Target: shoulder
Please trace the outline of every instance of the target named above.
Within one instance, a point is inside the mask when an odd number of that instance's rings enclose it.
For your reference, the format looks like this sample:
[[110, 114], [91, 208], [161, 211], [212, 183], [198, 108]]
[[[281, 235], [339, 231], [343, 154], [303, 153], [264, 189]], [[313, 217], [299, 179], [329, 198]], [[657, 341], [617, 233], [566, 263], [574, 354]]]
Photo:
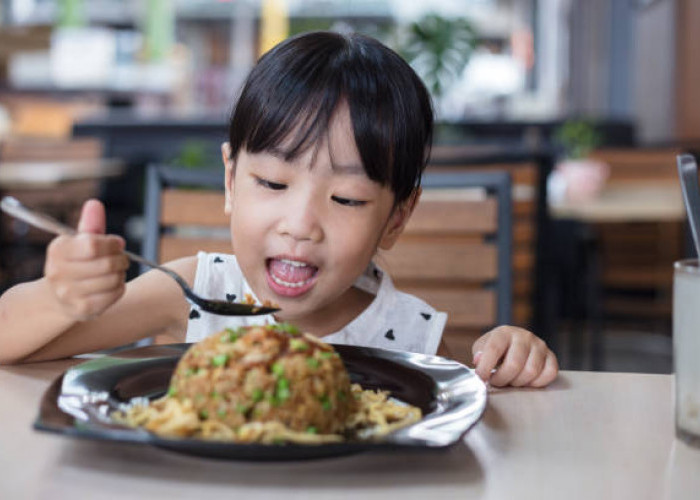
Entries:
[[161, 265], [173, 270], [185, 278], [189, 283], [193, 282], [197, 270], [198, 260], [198, 256], [189, 256], [170, 261]]

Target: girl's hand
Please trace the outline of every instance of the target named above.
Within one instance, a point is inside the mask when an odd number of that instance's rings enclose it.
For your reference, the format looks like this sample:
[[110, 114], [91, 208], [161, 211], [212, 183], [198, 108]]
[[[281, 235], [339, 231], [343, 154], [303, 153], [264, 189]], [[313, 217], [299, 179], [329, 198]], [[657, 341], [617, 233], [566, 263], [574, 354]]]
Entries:
[[65, 314], [76, 321], [84, 321], [100, 314], [120, 298], [125, 290], [125, 274], [130, 262], [122, 252], [125, 246], [124, 240], [118, 236], [105, 234], [105, 208], [98, 200], [87, 200], [83, 206], [78, 227], [79, 234], [72, 236], [58, 236], [48, 246], [44, 273], [47, 281], [60, 307]]
[[558, 365], [556, 357], [541, 339], [525, 329], [511, 326], [500, 326], [483, 335], [473, 344], [472, 350], [476, 372], [482, 380], [490, 382], [491, 386], [543, 387], [549, 384], [556, 378], [558, 371]]

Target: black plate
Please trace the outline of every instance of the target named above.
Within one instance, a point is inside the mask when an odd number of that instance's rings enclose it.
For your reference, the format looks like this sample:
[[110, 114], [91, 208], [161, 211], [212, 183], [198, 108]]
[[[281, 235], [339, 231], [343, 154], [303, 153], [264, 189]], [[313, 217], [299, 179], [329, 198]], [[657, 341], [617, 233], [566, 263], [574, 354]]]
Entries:
[[108, 414], [135, 397], [157, 398], [164, 394], [175, 366], [189, 343], [139, 348], [88, 361], [70, 369], [53, 382], [42, 398], [39, 414], [34, 424], [35, 429], [76, 437], [153, 445], [184, 453], [217, 458], [253, 460], [292, 460], [333, 456], [369, 450], [444, 448], [456, 443], [480, 418], [486, 406], [487, 393], [485, 385], [471, 369], [457, 362], [440, 357], [373, 348], [335, 345], [349, 372], [352, 382], [360, 383], [365, 389], [382, 389], [391, 391], [392, 397], [421, 408], [424, 418], [420, 421], [374, 441], [348, 441], [340, 443], [311, 445], [291, 444], [274, 445], [242, 444], [195, 439], [164, 438], [140, 429], [129, 428], [112, 422]]

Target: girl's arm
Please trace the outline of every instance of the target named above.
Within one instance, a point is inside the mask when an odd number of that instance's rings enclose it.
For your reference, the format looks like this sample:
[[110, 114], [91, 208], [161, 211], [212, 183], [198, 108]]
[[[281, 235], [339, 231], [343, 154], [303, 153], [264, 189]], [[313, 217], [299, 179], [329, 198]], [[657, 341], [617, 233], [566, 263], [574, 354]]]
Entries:
[[[0, 299], [0, 363], [11, 363], [39, 361], [61, 358], [102, 349], [115, 347], [157, 334], [166, 334], [181, 339], [184, 335], [189, 307], [180, 289], [171, 278], [158, 271], [150, 271], [127, 283], [124, 295], [100, 314], [81, 321], [72, 319], [57, 302], [46, 278], [16, 286], [6, 292]], [[196, 258], [190, 257], [166, 264], [183, 275], [187, 281], [192, 281], [196, 267]]]
[[[149, 272], [126, 286], [125, 273], [129, 263], [123, 252], [124, 242], [121, 237], [105, 234], [106, 216], [104, 207], [98, 200], [88, 200], [83, 207], [76, 235], [64, 235], [53, 239], [47, 249], [44, 277], [36, 281], [19, 285], [5, 292], [0, 298], [0, 363], [10, 363], [53, 359], [121, 345], [157, 333], [171, 332], [183, 327], [186, 317], [187, 306], [178, 287], [167, 276]], [[191, 258], [172, 263], [189, 280], [193, 280], [197, 259]]]

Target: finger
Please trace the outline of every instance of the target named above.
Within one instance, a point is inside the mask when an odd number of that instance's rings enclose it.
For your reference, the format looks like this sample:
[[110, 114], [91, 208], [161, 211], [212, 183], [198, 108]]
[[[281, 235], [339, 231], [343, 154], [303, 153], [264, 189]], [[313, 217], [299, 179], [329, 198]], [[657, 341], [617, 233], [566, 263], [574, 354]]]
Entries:
[[59, 264], [52, 261], [47, 263], [45, 270], [45, 275], [50, 281], [59, 282], [72, 282], [89, 279], [116, 273], [122, 273], [128, 270], [130, 264], [128, 259], [124, 254], [120, 254], [83, 261], [63, 261]]
[[490, 332], [489, 332], [479, 337], [472, 345], [472, 349], [473, 362], [475, 365], [479, 362], [476, 358], [478, 354], [480, 357], [483, 353], [483, 347], [490, 336], [491, 336]]
[[54, 288], [54, 293], [61, 302], [72, 307], [84, 301], [89, 300], [91, 296], [118, 291], [121, 287], [125, 286], [125, 273], [115, 273], [82, 280], [64, 281], [56, 284]]
[[509, 384], [516, 387], [526, 386], [538, 377], [542, 371], [545, 365], [547, 350], [536, 345], [532, 345], [530, 350], [529, 355], [524, 366], [520, 372]]
[[483, 345], [480, 356], [475, 359], [475, 370], [478, 376], [485, 381], [489, 381], [493, 370], [505, 353], [510, 341], [510, 337], [503, 335], [494, 335], [489, 337], [488, 341]]
[[124, 240], [121, 236], [111, 235], [95, 235], [87, 233], [83, 233], [76, 236], [67, 238], [63, 237], [57, 238], [52, 242], [52, 247], [50, 251], [52, 257], [64, 260], [83, 261], [97, 258], [102, 256], [122, 254], [124, 247]]
[[490, 380], [491, 385], [501, 387], [509, 384], [519, 374], [526, 363], [530, 351], [529, 344], [516, 338], [511, 343], [501, 365], [493, 375]]
[[106, 226], [106, 216], [104, 206], [99, 200], [94, 199], [90, 199], [83, 204], [77, 230], [80, 233], [104, 234]]
[[87, 296], [116, 291], [121, 287], [125, 286], [126, 273], [120, 272], [82, 280], [75, 282], [73, 289], [76, 296], [89, 297]]
[[539, 376], [528, 384], [531, 387], [545, 387], [556, 379], [559, 369], [556, 357], [549, 349], [546, 356], [545, 364]]

